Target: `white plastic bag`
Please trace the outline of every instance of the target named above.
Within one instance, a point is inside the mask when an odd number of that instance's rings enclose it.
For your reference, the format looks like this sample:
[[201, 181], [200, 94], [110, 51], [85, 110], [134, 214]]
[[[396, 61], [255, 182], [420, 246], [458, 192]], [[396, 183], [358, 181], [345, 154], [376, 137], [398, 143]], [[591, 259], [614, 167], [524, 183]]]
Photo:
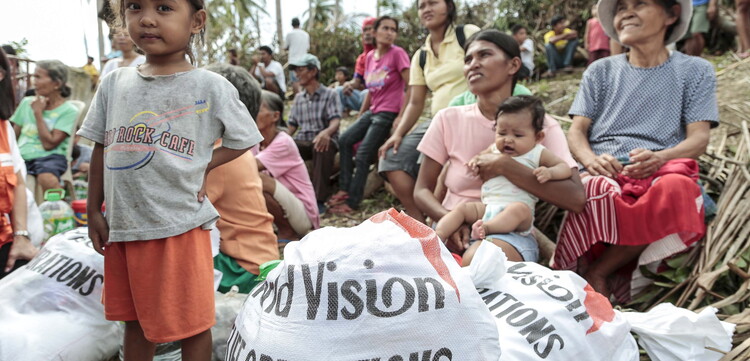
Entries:
[[386, 360], [395, 361], [422, 360], [439, 361], [456, 360], [481, 361], [498, 360], [500, 355], [496, 326], [468, 276], [464, 273], [432, 230], [403, 214], [392, 209], [376, 215], [356, 227], [344, 229], [324, 228], [310, 233], [300, 242], [292, 242], [285, 248], [284, 259], [268, 276], [267, 280], [253, 290], [240, 311], [229, 339], [226, 360], [291, 360], [319, 361]]
[[47, 237], [43, 227], [43, 220], [35, 200], [33, 193], [27, 188], [26, 190], [27, 196], [27, 229], [29, 233], [29, 238], [32, 244], [37, 247], [41, 247], [42, 241]]
[[708, 347], [728, 352], [732, 349], [732, 336], [736, 325], [721, 321], [715, 315], [717, 309], [710, 307], [705, 309], [698, 313], [682, 308], [678, 308], [668, 302], [658, 305], [648, 312], [644, 313], [634, 312], [623, 312], [622, 316], [630, 323], [633, 332], [639, 336], [639, 344], [647, 351], [652, 361], [717, 361], [723, 357], [722, 353], [706, 348]]
[[223, 360], [227, 352], [227, 342], [233, 325], [245, 299], [249, 295], [240, 293], [239, 294], [237, 286], [233, 286], [231, 290], [225, 294], [215, 292], [216, 323], [212, 328], [212, 360], [215, 361]]
[[503, 351], [501, 360], [619, 361], [638, 360], [638, 350], [627, 323], [613, 308], [606, 298], [593, 290], [584, 279], [569, 271], [554, 271], [536, 263], [526, 262], [509, 262], [500, 248], [489, 242], [481, 242], [468, 269], [475, 284], [498, 326], [499, 342]]
[[79, 228], [52, 237], [36, 257], [29, 263], [0, 280], [0, 319], [2, 323], [0, 330], [0, 361], [99, 361], [115, 354], [122, 339], [117, 323], [105, 320], [101, 301], [103, 278], [103, 257], [95, 252], [87, 235], [87, 228]]

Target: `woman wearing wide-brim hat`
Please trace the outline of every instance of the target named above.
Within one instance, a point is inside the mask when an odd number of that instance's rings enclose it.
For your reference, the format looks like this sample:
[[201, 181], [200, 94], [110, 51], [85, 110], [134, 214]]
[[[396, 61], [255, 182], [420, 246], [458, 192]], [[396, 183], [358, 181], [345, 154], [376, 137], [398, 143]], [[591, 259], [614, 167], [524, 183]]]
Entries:
[[631, 280], [637, 271], [636, 265], [653, 265], [685, 249], [700, 239], [705, 232], [703, 199], [697, 181], [697, 159], [707, 148], [710, 128], [718, 124], [718, 111], [715, 94], [716, 80], [713, 66], [703, 59], [668, 50], [666, 46], [682, 38], [689, 24], [692, 8], [691, 0], [600, 0], [598, 5], [601, 24], [609, 36], [631, 49], [628, 53], [597, 60], [585, 72], [576, 98], [569, 112], [574, 120], [568, 134], [571, 151], [583, 167], [582, 177], [586, 189], [587, 205], [581, 214], [568, 214], [559, 236], [553, 267], [576, 270], [598, 291], [608, 296], [613, 293], [617, 302], [626, 302], [639, 290], [631, 288]]

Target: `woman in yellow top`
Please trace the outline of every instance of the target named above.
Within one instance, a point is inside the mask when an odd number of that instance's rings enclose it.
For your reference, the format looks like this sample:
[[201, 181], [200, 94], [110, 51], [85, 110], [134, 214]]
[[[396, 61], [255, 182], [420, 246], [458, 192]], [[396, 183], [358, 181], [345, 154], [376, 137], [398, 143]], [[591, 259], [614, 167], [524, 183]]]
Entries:
[[[431, 121], [422, 122], [414, 131], [407, 135], [423, 112], [428, 89], [432, 92], [431, 115], [448, 106], [451, 99], [467, 90], [468, 86], [463, 75], [464, 50], [459, 40], [462, 32], [464, 40], [480, 30], [477, 26], [467, 24], [458, 31], [455, 25], [457, 10], [453, 0], [418, 0], [418, 13], [422, 24], [430, 31], [423, 47], [415, 52], [411, 60], [409, 98], [401, 119], [396, 119], [393, 124], [394, 132], [379, 150], [379, 173], [388, 180], [408, 215], [423, 222], [425, 217], [417, 207], [413, 196], [415, 181], [419, 171], [418, 159], [420, 154], [416, 149]], [[420, 53], [426, 52], [424, 67], [420, 65]]]

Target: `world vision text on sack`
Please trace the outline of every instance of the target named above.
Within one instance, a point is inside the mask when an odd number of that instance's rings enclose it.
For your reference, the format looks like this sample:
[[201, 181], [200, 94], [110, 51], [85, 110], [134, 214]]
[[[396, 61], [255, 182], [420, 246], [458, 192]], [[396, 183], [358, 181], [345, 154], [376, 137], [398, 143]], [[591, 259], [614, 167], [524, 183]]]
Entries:
[[[251, 349], [243, 359], [241, 356], [245, 351], [247, 343], [241, 336], [234, 325], [233, 327], [228, 342], [226, 361], [293, 361], [291, 360], [275, 358], [255, 350]], [[431, 350], [412, 352], [407, 356], [395, 355], [388, 357], [377, 357], [365, 359], [353, 360], [351, 361], [432, 361], [452, 361], [453, 354], [450, 349], [444, 347], [435, 351]]]
[[44, 275], [73, 289], [83, 296], [88, 296], [95, 290], [97, 283], [103, 283], [103, 275], [99, 273], [94, 269], [87, 265], [68, 256], [45, 249], [42, 249], [38, 255], [29, 263], [25, 266], [29, 270]]
[[[480, 294], [494, 316], [499, 319], [505, 318], [506, 322], [511, 326], [519, 328], [518, 332], [525, 337], [527, 342], [532, 345], [535, 353], [542, 359], [546, 359], [556, 347], [561, 351], [565, 346], [565, 342], [563, 337], [554, 332], [557, 328], [545, 317], [539, 317], [539, 312], [532, 308], [528, 307], [511, 294], [507, 292], [496, 291], [492, 292], [487, 289], [478, 289]], [[553, 300], [565, 304], [565, 308], [572, 314], [575, 321], [579, 322], [591, 318], [585, 306], [580, 300], [576, 298], [575, 294], [562, 285], [556, 283], [556, 279], [546, 277], [521, 270], [527, 265], [519, 263], [507, 268], [507, 274], [524, 286], [536, 287]]]
[[[326, 320], [339, 320], [339, 315], [346, 320], [355, 320], [365, 312], [377, 317], [386, 318], [399, 316], [416, 306], [419, 312], [428, 312], [432, 305], [434, 311], [445, 307], [445, 291], [443, 285], [437, 280], [431, 277], [417, 277], [409, 281], [399, 277], [391, 277], [381, 285], [374, 279], [361, 280], [349, 279], [342, 283], [330, 282], [326, 284], [327, 298], [323, 307], [326, 312]], [[321, 297], [326, 270], [330, 273], [336, 270], [336, 262], [320, 262], [315, 266], [301, 265], [302, 277], [302, 285], [295, 282], [295, 265], [288, 265], [286, 270], [287, 276], [286, 283], [279, 283], [280, 274], [273, 282], [268, 280], [254, 289], [250, 297], [259, 298], [264, 312], [286, 318], [291, 311], [293, 296], [302, 287], [305, 294], [307, 303], [306, 316], [309, 321], [317, 319], [321, 305]], [[394, 290], [400, 290], [405, 296], [402, 305], [394, 305]], [[372, 267], [372, 261], [366, 260], [365, 267]], [[377, 301], [381, 301], [386, 309], [380, 309]]]

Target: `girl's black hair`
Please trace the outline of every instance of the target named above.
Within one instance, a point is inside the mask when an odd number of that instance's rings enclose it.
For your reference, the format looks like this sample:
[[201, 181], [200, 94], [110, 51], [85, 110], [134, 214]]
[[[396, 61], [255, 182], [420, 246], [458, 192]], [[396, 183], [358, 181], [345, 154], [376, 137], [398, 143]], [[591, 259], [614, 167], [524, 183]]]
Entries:
[[[114, 13], [114, 17], [113, 21], [115, 26], [126, 28], [125, 16], [126, 4], [126, 0], [109, 0], [112, 9]], [[189, 58], [191, 64], [195, 65], [195, 57], [193, 53], [193, 46], [202, 46], [205, 42], [205, 33], [206, 29], [204, 25], [199, 34], [191, 34], [187, 47], [185, 51]], [[194, 12], [205, 9], [205, 0], [186, 0], [192, 5]]]
[[528, 110], [532, 119], [532, 126], [537, 133], [543, 130], [544, 123], [545, 111], [543, 104], [540, 98], [528, 95], [522, 95], [520, 96], [512, 96], [503, 101], [498, 108], [495, 118], [496, 119], [503, 114], [517, 114], [525, 110]]
[[[399, 23], [398, 20], [392, 17], [387, 15], [384, 15], [377, 18], [373, 25], [373, 31], [377, 31], [382, 22], [383, 21], [387, 20], [391, 20], [395, 22], [396, 26], [396, 31], [398, 32]], [[377, 41], [374, 35], [373, 37], [373, 45], [377, 46]]]
[[[509, 59], [518, 58], [520, 59], [520, 49], [518, 43], [512, 36], [494, 29], [486, 29], [475, 33], [468, 38], [464, 46], [464, 52], [466, 52], [472, 43], [476, 41], [486, 41], [494, 44], [506, 54]], [[511, 90], [515, 88], [519, 74], [517, 71], [513, 76], [513, 77]]]
[[12, 84], [12, 73], [9, 61], [4, 51], [0, 48], [0, 72], [2, 72], [3, 77], [0, 83], [0, 120], [8, 120], [13, 113], [15, 106], [15, 93]]

